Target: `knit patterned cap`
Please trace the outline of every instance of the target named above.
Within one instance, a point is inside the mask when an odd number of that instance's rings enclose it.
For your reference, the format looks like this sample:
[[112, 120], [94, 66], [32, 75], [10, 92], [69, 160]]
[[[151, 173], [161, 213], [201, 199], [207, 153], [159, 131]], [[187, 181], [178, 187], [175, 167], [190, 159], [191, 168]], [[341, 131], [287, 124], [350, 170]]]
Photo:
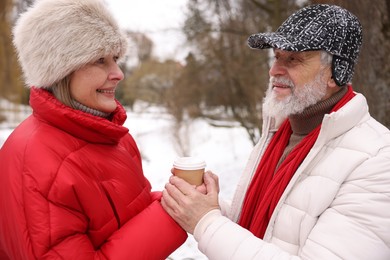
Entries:
[[248, 45], [252, 48], [262, 49], [269, 48], [273, 48], [295, 52], [313, 50], [324, 50], [333, 55], [332, 68], [332, 76], [337, 85], [342, 86], [351, 81], [354, 73], [354, 65], [356, 64], [362, 42], [362, 27], [357, 17], [341, 7], [333, 5], [320, 4], [318, 5], [311, 5], [301, 9], [292, 15], [273, 33], [260, 33], [251, 35], [248, 39]]
[[89, 63], [111, 54], [120, 58], [126, 54], [128, 42], [125, 34], [118, 25], [103, 0], [36, 0], [28, 10], [19, 17], [13, 30], [14, 37], [13, 41], [17, 52], [27, 86], [43, 87], [47, 88], [64, 78], [74, 71]]

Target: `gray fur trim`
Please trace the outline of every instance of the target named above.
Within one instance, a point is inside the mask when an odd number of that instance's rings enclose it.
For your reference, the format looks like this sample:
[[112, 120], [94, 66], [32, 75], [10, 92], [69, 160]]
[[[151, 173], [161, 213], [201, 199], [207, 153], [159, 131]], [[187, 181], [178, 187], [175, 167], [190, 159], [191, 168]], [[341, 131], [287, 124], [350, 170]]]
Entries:
[[44, 87], [49, 87], [74, 71], [89, 63], [109, 54], [117, 55], [121, 57], [125, 56], [128, 46], [128, 42], [125, 34], [118, 26], [116, 21], [102, 0], [37, 0], [27, 11], [20, 16], [13, 30], [14, 42], [27, 86]]

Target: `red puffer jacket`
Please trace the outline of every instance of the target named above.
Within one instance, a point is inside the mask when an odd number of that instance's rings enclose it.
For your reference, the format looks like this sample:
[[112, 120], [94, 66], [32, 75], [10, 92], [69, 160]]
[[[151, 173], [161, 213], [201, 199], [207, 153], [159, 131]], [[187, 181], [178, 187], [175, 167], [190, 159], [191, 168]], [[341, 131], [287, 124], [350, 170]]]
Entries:
[[128, 133], [128, 129], [122, 126], [126, 118], [125, 110], [119, 103], [111, 121], [69, 108], [61, 104], [48, 91], [32, 88], [30, 98], [33, 114], [17, 127], [0, 150], [0, 250], [11, 259], [164, 259], [185, 241], [187, 235], [162, 208], [159, 201], [161, 194], [152, 193], [150, 184], [143, 174], [140, 155], [135, 142]]

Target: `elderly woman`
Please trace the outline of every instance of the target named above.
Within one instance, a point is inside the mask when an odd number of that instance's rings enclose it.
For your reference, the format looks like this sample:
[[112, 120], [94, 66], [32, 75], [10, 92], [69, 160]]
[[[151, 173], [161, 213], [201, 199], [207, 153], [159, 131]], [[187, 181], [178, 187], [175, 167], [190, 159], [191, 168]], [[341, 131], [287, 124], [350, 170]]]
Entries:
[[118, 62], [126, 53], [127, 39], [101, 0], [39, 0], [19, 18], [14, 29], [14, 42], [27, 85], [30, 89], [30, 104], [34, 113], [17, 127], [0, 150], [0, 259], [164, 259], [185, 241], [187, 235], [163, 209], [160, 203], [161, 193], [151, 192], [151, 185], [143, 174], [140, 153], [134, 140], [123, 125], [126, 118], [125, 110], [114, 97], [118, 83], [124, 78]]

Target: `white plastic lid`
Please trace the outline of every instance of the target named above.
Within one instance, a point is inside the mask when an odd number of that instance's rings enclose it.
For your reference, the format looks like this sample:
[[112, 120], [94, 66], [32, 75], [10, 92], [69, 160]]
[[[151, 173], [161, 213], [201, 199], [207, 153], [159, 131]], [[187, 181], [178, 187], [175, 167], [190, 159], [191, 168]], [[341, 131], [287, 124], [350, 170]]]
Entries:
[[204, 169], [206, 166], [206, 164], [204, 160], [200, 158], [196, 157], [179, 157], [177, 158], [176, 158], [173, 164], [173, 167], [177, 169], [184, 170], [189, 170]]

